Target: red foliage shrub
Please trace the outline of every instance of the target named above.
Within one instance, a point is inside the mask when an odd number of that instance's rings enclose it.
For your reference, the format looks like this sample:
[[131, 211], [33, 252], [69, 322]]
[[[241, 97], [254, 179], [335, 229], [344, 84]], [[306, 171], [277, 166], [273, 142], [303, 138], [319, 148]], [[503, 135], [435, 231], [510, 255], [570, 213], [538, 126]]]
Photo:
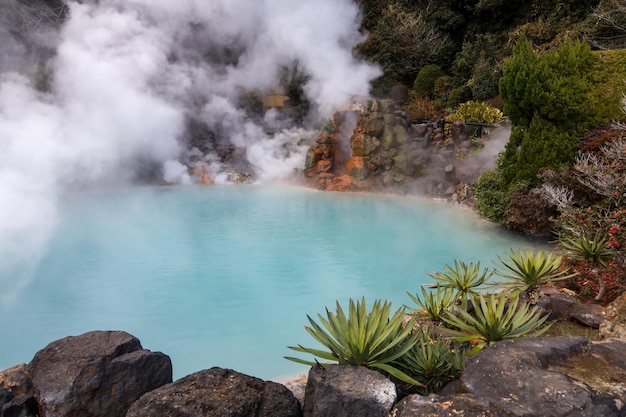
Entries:
[[520, 191], [513, 191], [511, 195], [510, 201], [505, 212], [506, 219], [505, 224], [509, 229], [530, 235], [544, 237], [551, 237], [553, 234], [554, 225], [551, 219], [558, 214], [556, 209], [535, 193], [524, 193]]
[[608, 269], [601, 266], [594, 267], [590, 262], [584, 260], [569, 258], [565, 258], [564, 263], [571, 268], [570, 271], [578, 274], [562, 283], [562, 285], [576, 292], [581, 302], [593, 302], [600, 289], [598, 276], [600, 275], [604, 281], [606, 287], [606, 291], [602, 299], [598, 301], [599, 304], [606, 305], [610, 303], [620, 296], [626, 289], [626, 272], [624, 268], [614, 263], [610, 263]]
[[609, 142], [624, 136], [626, 133], [622, 130], [611, 125], [605, 125], [594, 129], [588, 130], [581, 135], [578, 140], [578, 147], [581, 152], [590, 152], [594, 153], [598, 151], [601, 146]]

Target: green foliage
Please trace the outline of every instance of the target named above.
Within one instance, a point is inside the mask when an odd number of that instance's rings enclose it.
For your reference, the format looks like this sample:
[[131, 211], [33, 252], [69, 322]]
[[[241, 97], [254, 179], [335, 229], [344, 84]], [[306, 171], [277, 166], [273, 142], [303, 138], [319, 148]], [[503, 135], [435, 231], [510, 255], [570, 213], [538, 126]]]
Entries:
[[464, 102], [468, 101], [472, 99], [472, 94], [471, 89], [468, 85], [464, 85], [457, 87], [453, 88], [450, 92], [447, 103], [449, 107], [455, 107]]
[[502, 111], [485, 102], [473, 101], [469, 101], [459, 105], [455, 111], [446, 117], [446, 120], [452, 121], [461, 120], [468, 122], [492, 124], [498, 124], [502, 123], [503, 119]]
[[449, 98], [451, 92], [452, 86], [452, 77], [446, 75], [442, 75], [435, 81], [433, 94], [436, 98], [446, 100]]
[[498, 96], [499, 92], [499, 82], [501, 74], [498, 66], [493, 60], [482, 57], [476, 64], [473, 69], [472, 77], [470, 80], [470, 86], [474, 100], [486, 100]]
[[580, 131], [589, 125], [589, 113], [594, 111], [586, 106], [587, 96], [592, 87], [589, 76], [595, 62], [595, 58], [587, 44], [580, 42], [572, 44], [565, 44], [556, 51], [537, 56], [530, 42], [522, 35], [514, 49], [514, 56], [504, 62], [503, 77], [500, 83], [500, 92], [505, 103], [504, 111], [515, 125], [529, 126], [534, 117], [539, 116], [562, 129]]
[[[369, 33], [367, 40], [358, 46], [358, 51], [364, 56], [380, 64], [385, 74], [378, 82], [388, 86], [400, 82], [410, 86], [421, 68], [434, 61], [437, 55], [449, 46], [449, 39], [420, 8], [400, 0], [396, 0], [380, 4], [373, 5], [366, 13], [372, 13], [366, 27]], [[375, 8], [378, 13], [376, 17], [373, 12]]]
[[[296, 351], [311, 354], [327, 361], [332, 361], [341, 364], [364, 366], [382, 371], [404, 382], [417, 386], [421, 384], [393, 365], [394, 361], [408, 352], [420, 340], [420, 334], [412, 333], [413, 321], [405, 325], [403, 321], [405, 315], [403, 307], [399, 309], [391, 316], [391, 302], [376, 300], [370, 312], [367, 311], [364, 297], [360, 302], [349, 301], [349, 308], [347, 318], [338, 301], [336, 314], [327, 309], [327, 319], [318, 313], [318, 317], [322, 325], [317, 324], [311, 317], [306, 315], [312, 327], [305, 327], [306, 331], [328, 351], [298, 346], [289, 348]], [[315, 362], [292, 357], [286, 357], [286, 359], [313, 366]]]
[[598, 231], [592, 238], [583, 232], [578, 236], [561, 236], [559, 240], [560, 244], [576, 257], [586, 260], [594, 264], [601, 265], [606, 268], [609, 267], [607, 263], [612, 257], [615, 251], [611, 248], [608, 247], [610, 236], [602, 236]]
[[562, 256], [543, 251], [521, 251], [516, 252], [511, 250], [506, 259], [498, 256], [500, 263], [501, 269], [496, 269], [494, 273], [508, 280], [500, 284], [514, 291], [525, 291], [532, 298], [533, 293], [536, 292], [539, 286], [549, 284], [552, 282], [567, 279], [576, 274], [567, 274], [567, 270], [562, 269]]
[[476, 201], [476, 208], [480, 214], [491, 220], [500, 223], [504, 222], [506, 218], [505, 214], [509, 201], [509, 193], [501, 186], [501, 177], [499, 171], [492, 171], [488, 170], [483, 173], [473, 185], [474, 193], [474, 197]]
[[502, 184], [505, 188], [509, 188], [519, 183], [524, 183], [533, 186], [539, 183], [538, 173], [544, 169], [560, 170], [561, 168], [571, 166], [575, 158], [577, 150], [577, 137], [575, 133], [560, 129], [554, 124], [538, 116], [534, 116], [529, 127], [521, 126], [514, 126], [510, 138], [499, 161], [499, 166], [502, 177]]
[[466, 85], [469, 89], [471, 94], [471, 98], [475, 100], [484, 100], [492, 98], [499, 94], [499, 82], [501, 75], [499, 61], [504, 58], [505, 48], [501, 47], [502, 39], [496, 36], [488, 34], [479, 34], [471, 41], [467, 41], [463, 43], [461, 51], [456, 54], [451, 71], [454, 75], [454, 86]]
[[449, 328], [445, 330], [453, 335], [453, 340], [460, 342], [473, 342], [477, 344], [468, 352], [469, 356], [498, 341], [514, 339], [525, 337], [536, 337], [546, 332], [551, 324], [546, 325], [547, 315], [543, 317], [539, 308], [519, 301], [518, 297], [510, 298], [505, 292], [497, 294], [480, 295], [474, 299], [474, 310], [473, 315], [464, 308], [446, 315], [443, 320]]
[[408, 352], [396, 361], [398, 367], [422, 384], [416, 391], [421, 395], [427, 395], [438, 392], [449, 382], [459, 378], [466, 359], [466, 352], [456, 343], [419, 327], [417, 331], [421, 336], [420, 341], [413, 346]]
[[433, 291], [428, 291], [422, 285], [421, 289], [422, 295], [407, 293], [413, 302], [419, 306], [428, 316], [433, 322], [438, 323], [442, 322], [442, 317], [455, 300], [455, 290], [451, 288], [443, 288], [438, 286], [437, 285]]
[[442, 272], [436, 272], [430, 276], [437, 281], [437, 285], [444, 289], [450, 289], [455, 292], [454, 297], [455, 300], [460, 299], [464, 309], [468, 299], [479, 294], [479, 290], [484, 288], [487, 284], [493, 273], [486, 269], [481, 271], [480, 262], [468, 264], [454, 260], [454, 268], [448, 265], [444, 266]]
[[621, 99], [618, 95], [624, 90], [623, 82], [620, 88], [605, 88], [611, 84], [602, 71], [602, 56], [592, 53], [589, 46], [582, 42], [563, 44], [555, 51], [537, 55], [527, 38], [523, 35], [514, 48], [514, 56], [505, 61], [503, 75], [500, 85], [500, 91], [505, 104], [503, 109], [515, 126], [510, 140], [500, 161], [504, 186], [509, 187], [519, 182], [538, 183], [537, 175], [542, 169], [549, 168], [556, 170], [572, 165], [577, 151], [577, 137], [584, 130], [607, 122], [616, 117], [621, 108]]
[[445, 75], [439, 66], [434, 64], [430, 64], [423, 67], [419, 72], [417, 76], [414, 81], [413, 87], [415, 92], [420, 95], [430, 98], [434, 98], [434, 94], [435, 84], [438, 78]]

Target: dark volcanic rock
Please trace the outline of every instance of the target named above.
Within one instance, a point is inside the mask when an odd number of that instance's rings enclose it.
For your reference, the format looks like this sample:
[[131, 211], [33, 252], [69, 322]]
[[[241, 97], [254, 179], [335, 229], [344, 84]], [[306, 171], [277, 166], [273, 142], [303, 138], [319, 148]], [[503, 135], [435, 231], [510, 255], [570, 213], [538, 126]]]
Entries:
[[218, 368], [197, 372], [146, 394], [133, 404], [126, 415], [128, 417], [241, 417], [298, 417], [302, 415], [300, 405], [289, 389], [280, 384], [266, 381], [229, 370]]
[[172, 368], [170, 359], [164, 354], [143, 349], [138, 339], [125, 332], [117, 331], [96, 331], [77, 336], [68, 337], [51, 343], [36, 354], [27, 369], [39, 393], [39, 400], [47, 417], [83, 416], [88, 417], [104, 416], [117, 417], [123, 415], [131, 404], [143, 394], [172, 381]]
[[392, 414], [395, 417], [443, 417], [466, 416], [497, 417], [509, 417], [510, 414], [492, 405], [486, 400], [478, 398], [471, 394], [459, 394], [443, 397], [433, 394], [426, 397], [418, 395], [412, 395], [401, 400], [395, 408]]
[[380, 373], [361, 366], [335, 365], [329, 365], [326, 369], [316, 365], [310, 370], [305, 393], [304, 417], [382, 417], [387, 415], [393, 406], [397, 398], [396, 386]]
[[19, 395], [14, 397], [8, 402], [2, 405], [0, 400], [0, 415], [3, 417], [37, 417], [41, 416], [37, 400], [33, 396]]
[[571, 314], [571, 318], [591, 328], [598, 329], [604, 320], [605, 318], [605, 309], [601, 305], [595, 304], [580, 304]]
[[[508, 342], [500, 342], [476, 355], [468, 362], [461, 378], [462, 385], [466, 391], [492, 404], [496, 404], [500, 410], [514, 416], [549, 416], [554, 417], [619, 416], [623, 415], [619, 408], [614, 394], [596, 390], [583, 379], [576, 379], [564, 373], [549, 369], [548, 365], [557, 363], [566, 368], [572, 366], [572, 361], [580, 359], [588, 348], [589, 341], [582, 337], [552, 337], [524, 339]], [[620, 371], [614, 375], [622, 375]]]

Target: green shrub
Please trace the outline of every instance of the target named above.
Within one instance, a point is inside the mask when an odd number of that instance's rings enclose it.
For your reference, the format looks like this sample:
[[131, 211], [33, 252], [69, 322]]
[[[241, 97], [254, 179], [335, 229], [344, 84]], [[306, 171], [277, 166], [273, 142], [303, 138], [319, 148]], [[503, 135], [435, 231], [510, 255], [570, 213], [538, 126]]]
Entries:
[[434, 90], [433, 93], [436, 98], [445, 100], [447, 101], [450, 95], [452, 87], [452, 77], [447, 75], [443, 75], [436, 79], [434, 86]]
[[499, 67], [492, 59], [489, 59], [482, 57], [475, 66], [472, 76], [470, 86], [472, 93], [473, 99], [480, 101], [490, 99], [499, 95], [499, 82], [501, 75]]
[[474, 198], [476, 202], [476, 208], [480, 214], [493, 221], [501, 223], [506, 220], [505, 214], [510, 198], [508, 193], [501, 184], [501, 177], [499, 171], [494, 171], [488, 170], [483, 173], [473, 185], [474, 194]]
[[416, 93], [425, 97], [432, 98], [434, 97], [434, 92], [436, 81], [441, 77], [445, 75], [439, 66], [434, 64], [430, 64], [423, 67], [419, 72], [414, 81], [413, 88]]
[[503, 76], [500, 82], [500, 92], [504, 101], [504, 111], [510, 118], [514, 126], [511, 138], [500, 161], [504, 185], [507, 189], [518, 182], [538, 183], [537, 174], [544, 168], [558, 169], [572, 165], [577, 149], [577, 138], [584, 130], [607, 122], [619, 115], [621, 108], [621, 94], [624, 90], [623, 84], [617, 86], [607, 73], [603, 56], [591, 52], [589, 45], [581, 42], [563, 44], [557, 50], [539, 55], [534, 52], [531, 43], [522, 35], [514, 49], [514, 56], [504, 62]]
[[470, 87], [466, 85], [461, 85], [463, 86], [456, 87], [451, 90], [448, 99], [448, 107], [455, 107], [464, 102], [466, 102], [472, 99], [472, 93]]
[[512, 128], [511, 136], [499, 161], [499, 166], [502, 176], [502, 183], [507, 190], [520, 183], [535, 187], [540, 181], [538, 175], [541, 170], [550, 169], [557, 171], [562, 168], [571, 166], [575, 159], [577, 151], [577, 135], [573, 132], [561, 129], [553, 123], [536, 115], [528, 127], [519, 125]]

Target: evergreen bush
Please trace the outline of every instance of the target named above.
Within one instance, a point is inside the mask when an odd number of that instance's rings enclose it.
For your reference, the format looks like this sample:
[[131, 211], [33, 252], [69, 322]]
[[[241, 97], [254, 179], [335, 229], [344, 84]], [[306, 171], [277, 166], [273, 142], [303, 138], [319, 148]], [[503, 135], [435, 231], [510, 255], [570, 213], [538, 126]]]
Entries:
[[432, 64], [430, 64], [423, 67], [419, 72], [414, 81], [413, 88], [416, 93], [425, 97], [432, 98], [434, 97], [434, 93], [436, 81], [441, 77], [445, 75], [439, 66]]
[[500, 174], [497, 170], [492, 172], [488, 170], [483, 173], [474, 185], [474, 197], [476, 201], [476, 208], [480, 214], [491, 220], [501, 223], [506, 219], [505, 214], [510, 198], [508, 192], [502, 187]]
[[546, 168], [558, 169], [572, 165], [577, 151], [577, 138], [585, 130], [607, 122], [619, 115], [622, 89], [610, 88], [608, 92], [603, 88], [613, 84], [602, 71], [602, 60], [599, 55], [593, 54], [588, 44], [581, 42], [563, 44], [557, 50], [539, 55], [535, 53], [531, 44], [523, 34], [514, 48], [514, 56], [504, 62], [503, 77], [500, 82], [500, 92], [504, 101], [504, 112], [511, 120], [514, 126], [510, 140], [500, 161], [504, 186], [509, 188], [519, 182], [538, 183], [537, 173]]

